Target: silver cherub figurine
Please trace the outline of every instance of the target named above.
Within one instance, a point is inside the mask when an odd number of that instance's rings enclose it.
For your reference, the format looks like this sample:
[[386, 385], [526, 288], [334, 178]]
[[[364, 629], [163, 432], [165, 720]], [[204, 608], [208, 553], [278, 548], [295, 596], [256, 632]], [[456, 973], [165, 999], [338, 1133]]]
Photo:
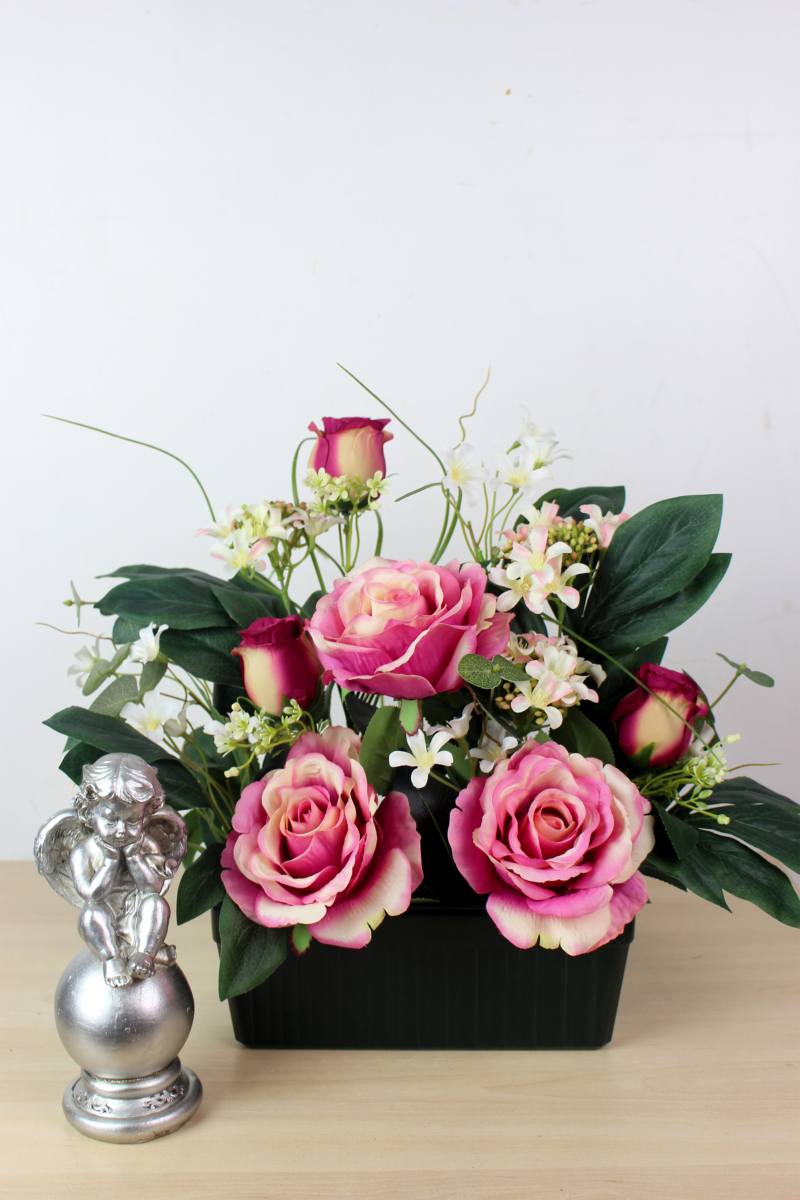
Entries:
[[56, 991], [56, 1024], [65, 1047], [82, 1067], [81, 1077], [66, 1090], [63, 1107], [68, 1120], [84, 1133], [109, 1141], [141, 1141], [170, 1132], [189, 1119], [201, 1101], [202, 1089], [195, 1075], [181, 1066], [178, 1054], [191, 1028], [194, 1006], [188, 983], [176, 963], [175, 947], [165, 943], [171, 910], [164, 896], [187, 850], [187, 830], [182, 817], [168, 806], [155, 768], [133, 754], [114, 753], [83, 767], [83, 779], [70, 808], [54, 815], [38, 832], [33, 851], [40, 871], [59, 895], [81, 910], [77, 926], [87, 947], [66, 969]]

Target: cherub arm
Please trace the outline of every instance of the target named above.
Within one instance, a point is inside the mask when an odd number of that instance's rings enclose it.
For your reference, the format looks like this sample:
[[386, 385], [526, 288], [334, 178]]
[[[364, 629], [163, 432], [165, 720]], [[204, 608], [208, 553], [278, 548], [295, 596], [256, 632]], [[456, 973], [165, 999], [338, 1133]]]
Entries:
[[143, 838], [125, 848], [124, 852], [128, 871], [139, 892], [160, 894], [167, 876], [163, 870], [159, 870], [152, 857], [159, 854], [161, 848], [159, 843], [145, 833]]
[[92, 860], [91, 847], [97, 845], [91, 837], [78, 843], [70, 853], [70, 868], [76, 890], [81, 898], [88, 903], [96, 903], [104, 899], [111, 891], [116, 884], [120, 868], [120, 854], [103, 846], [103, 860], [96, 869]]

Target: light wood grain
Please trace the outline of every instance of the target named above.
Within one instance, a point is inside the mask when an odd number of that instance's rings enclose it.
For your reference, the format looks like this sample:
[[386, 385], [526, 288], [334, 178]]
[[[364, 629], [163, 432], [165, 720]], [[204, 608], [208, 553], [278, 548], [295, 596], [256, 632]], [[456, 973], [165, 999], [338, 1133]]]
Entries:
[[652, 904], [637, 918], [614, 1039], [600, 1052], [444, 1052], [248, 1051], [234, 1042], [226, 1006], [216, 1000], [216, 957], [207, 917], [172, 932], [197, 1002], [195, 1025], [182, 1057], [201, 1077], [206, 1093], [199, 1115], [176, 1135], [141, 1146], [111, 1146], [86, 1140], [65, 1123], [60, 1106], [63, 1089], [77, 1072], [55, 1035], [52, 995], [63, 966], [80, 947], [75, 916], [27, 863], [0, 864], [0, 910], [3, 914], [0, 986], [0, 1055], [5, 1064], [0, 1083], [0, 1191], [3, 1197], [223, 1198], [433, 1200], [450, 1197], [470, 1200], [799, 1200], [798, 1136], [798, 997], [800, 936], [748, 905], [732, 902], [733, 916], [664, 885], [651, 885]]

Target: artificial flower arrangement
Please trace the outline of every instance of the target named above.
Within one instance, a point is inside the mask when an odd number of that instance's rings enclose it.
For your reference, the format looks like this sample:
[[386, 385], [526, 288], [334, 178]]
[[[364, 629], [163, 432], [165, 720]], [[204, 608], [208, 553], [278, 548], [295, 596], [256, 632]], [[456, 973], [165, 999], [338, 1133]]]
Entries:
[[[358, 950], [381, 936], [380, 923], [420, 906], [482, 905], [509, 943], [584, 955], [615, 939], [648, 900], [646, 876], [656, 877], [727, 909], [724, 892], [749, 900], [788, 925], [800, 927], [800, 899], [774, 859], [800, 871], [800, 807], [728, 766], [729, 742], [717, 729], [717, 704], [739, 676], [771, 688], [771, 678], [729, 658], [734, 678], [714, 703], [688, 674], [660, 666], [670, 633], [703, 605], [724, 577], [731, 555], [714, 551], [723, 505], [719, 495], [676, 496], [629, 515], [622, 486], [551, 488], [549, 466], [564, 456], [551, 431], [527, 421], [490, 471], [468, 446], [462, 417], [460, 443], [441, 457], [370, 391], [431, 455], [441, 532], [420, 562], [384, 557], [380, 503], [387, 490], [387, 418], [328, 418], [309, 426], [313, 442], [301, 501], [296, 477], [303, 441], [292, 459], [291, 498], [225, 508], [200, 534], [210, 536], [218, 576], [193, 569], [135, 565], [111, 571], [117, 582], [93, 607], [116, 621], [70, 668], [90, 706], [66, 708], [44, 723], [69, 738], [61, 768], [74, 782], [101, 753], [129, 750], [154, 765], [173, 806], [185, 811], [191, 850], [176, 902], [179, 922], [219, 909], [221, 999], [254, 989], [280, 967], [288, 952], [314, 955], [314, 942]], [[300, 603], [291, 587], [299, 564], [312, 565], [319, 589]]]

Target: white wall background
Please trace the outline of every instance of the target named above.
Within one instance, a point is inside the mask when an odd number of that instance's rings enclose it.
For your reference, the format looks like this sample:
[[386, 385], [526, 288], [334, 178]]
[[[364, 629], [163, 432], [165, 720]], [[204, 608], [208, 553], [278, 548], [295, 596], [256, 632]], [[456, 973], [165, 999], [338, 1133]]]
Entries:
[[[753, 775], [796, 797], [797, 745], [798, 213], [800, 8], [794, 0], [604, 0], [589, 5], [568, 0], [317, 0], [314, 4], [245, 0], [6, 0], [0, 6], [0, 329], [4, 444], [3, 857], [28, 857], [37, 825], [67, 800], [71, 785], [57, 770], [63, 739], [41, 726], [42, 719], [81, 696], [65, 672], [83, 639], [61, 636], [37, 621], [74, 629], [74, 611], [61, 607], [71, 578], [90, 600], [105, 586], [93, 577], [130, 561], [207, 567], [209, 542], [191, 536], [204, 519], [202, 497], [181, 467], [151, 452], [41, 419], [55, 413], [159, 444], [187, 458], [204, 480], [215, 505], [287, 495], [289, 454], [312, 417], [382, 413], [334, 364], [344, 362], [439, 447], [449, 441], [491, 363], [492, 380], [470, 434], [483, 450], [510, 441], [524, 403], [575, 452], [575, 464], [556, 464], [557, 484], [627, 483], [629, 512], [671, 494], [724, 490], [727, 504], [718, 548], [735, 552], [727, 578], [705, 610], [672, 636], [666, 663], [692, 672], [714, 696], [728, 678], [717, 649], [777, 676], [773, 693], [738, 682], [724, 709], [724, 730], [742, 733], [735, 761], [783, 761]], [[422, 558], [434, 540], [424, 496], [385, 509], [388, 552]], [[390, 448], [397, 494], [431, 478], [424, 455], [401, 429]], [[107, 625], [89, 612], [83, 624], [95, 633]]]

